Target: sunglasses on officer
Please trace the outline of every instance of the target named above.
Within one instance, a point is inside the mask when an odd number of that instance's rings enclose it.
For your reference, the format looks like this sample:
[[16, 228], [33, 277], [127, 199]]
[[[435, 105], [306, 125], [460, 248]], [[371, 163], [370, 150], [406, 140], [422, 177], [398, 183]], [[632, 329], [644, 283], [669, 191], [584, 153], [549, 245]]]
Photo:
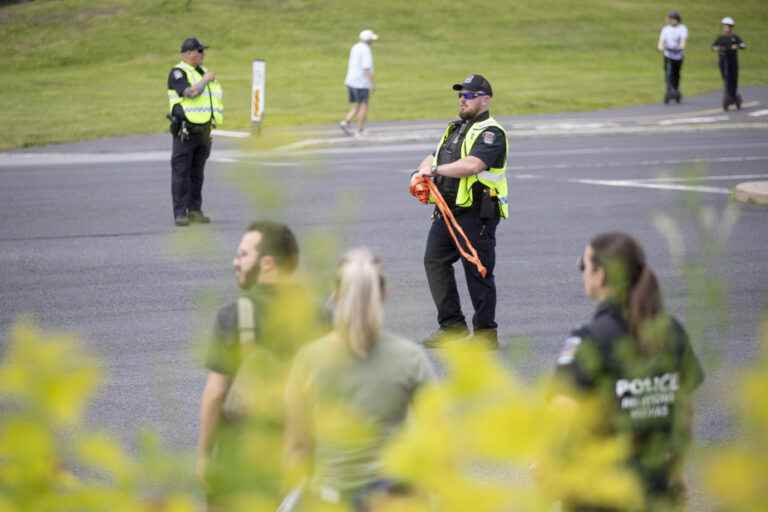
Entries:
[[458, 94], [458, 98], [462, 98], [466, 100], [472, 100], [478, 97], [482, 96], [486, 96], [487, 94], [483, 92], [459, 92]]

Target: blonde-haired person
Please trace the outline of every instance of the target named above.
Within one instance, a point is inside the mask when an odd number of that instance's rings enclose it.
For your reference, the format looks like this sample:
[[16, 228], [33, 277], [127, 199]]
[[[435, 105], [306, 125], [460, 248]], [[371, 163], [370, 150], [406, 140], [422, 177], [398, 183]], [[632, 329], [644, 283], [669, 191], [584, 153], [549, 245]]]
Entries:
[[379, 260], [365, 248], [349, 251], [339, 264], [334, 302], [334, 329], [330, 334], [305, 346], [295, 358], [286, 389], [286, 454], [290, 468], [304, 467], [310, 476], [307, 487], [311, 496], [329, 502], [344, 503], [358, 511], [366, 510], [366, 497], [372, 493], [391, 490], [391, 484], [380, 471], [380, 454], [388, 440], [403, 422], [416, 393], [424, 384], [435, 378], [434, 370], [424, 350], [414, 342], [397, 337], [382, 330], [384, 301], [386, 290]]

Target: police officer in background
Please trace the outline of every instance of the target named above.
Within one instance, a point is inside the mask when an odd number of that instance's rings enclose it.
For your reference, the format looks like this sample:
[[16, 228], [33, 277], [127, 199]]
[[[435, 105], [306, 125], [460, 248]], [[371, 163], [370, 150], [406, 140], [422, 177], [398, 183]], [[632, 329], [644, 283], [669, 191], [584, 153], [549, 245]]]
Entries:
[[[684, 498], [682, 468], [691, 433], [692, 395], [705, 377], [683, 326], [674, 318], [665, 312], [660, 287], [639, 243], [626, 233], [610, 232], [595, 236], [585, 248], [579, 264], [585, 295], [599, 303], [591, 322], [572, 332], [564, 343], [557, 361], [557, 374], [564, 386], [553, 403], [561, 407], [575, 407], [582, 396], [597, 399], [604, 408], [604, 423], [597, 426], [599, 434], [607, 436], [626, 435], [631, 441], [627, 464], [637, 477], [645, 492], [646, 504], [638, 510], [678, 510]], [[608, 510], [599, 503], [566, 503], [564, 510], [575, 511]]]
[[171, 69], [168, 79], [168, 93], [173, 145], [171, 161], [172, 175], [172, 192], [174, 221], [176, 226], [186, 226], [192, 223], [207, 223], [211, 220], [202, 213], [202, 190], [204, 178], [204, 168], [211, 149], [211, 128], [223, 124], [222, 89], [214, 74], [202, 66], [206, 46], [192, 36], [181, 44], [181, 61]]
[[[491, 85], [481, 74], [469, 75], [462, 83], [453, 84], [453, 90], [458, 91], [459, 119], [449, 123], [434, 153], [426, 156], [417, 169], [420, 175], [432, 177], [465, 233], [476, 249], [481, 262], [488, 270], [484, 278], [473, 265], [462, 259], [469, 291], [475, 312], [472, 322], [475, 337], [487, 342], [493, 347], [498, 346], [497, 325], [495, 320], [496, 290], [493, 271], [495, 263], [495, 232], [500, 219], [508, 217], [506, 168], [508, 151], [505, 129], [490, 115], [489, 108], [493, 94]], [[436, 209], [427, 241], [424, 261], [429, 287], [437, 309], [439, 329], [423, 342], [428, 347], [437, 345], [444, 337], [466, 336], [468, 332], [467, 323], [462, 312], [453, 267], [460, 255], [447, 229], [444, 219]]]

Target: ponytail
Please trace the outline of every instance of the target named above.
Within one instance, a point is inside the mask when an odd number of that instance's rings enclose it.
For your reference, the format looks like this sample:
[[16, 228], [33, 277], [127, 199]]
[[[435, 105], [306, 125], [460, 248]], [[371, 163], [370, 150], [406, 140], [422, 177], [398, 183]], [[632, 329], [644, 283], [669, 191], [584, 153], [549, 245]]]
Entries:
[[628, 312], [628, 318], [630, 331], [634, 338], [638, 340], [641, 351], [646, 354], [653, 354], [657, 352], [663, 347], [665, 330], [659, 331], [659, 327], [666, 327], [658, 323], [664, 319], [661, 293], [655, 273], [644, 263], [637, 280], [629, 291]]
[[377, 260], [365, 247], [348, 252], [341, 262], [338, 271], [338, 282], [334, 315], [334, 327], [337, 335], [348, 347], [352, 353], [361, 358], [366, 358], [379, 336], [383, 319], [383, 307], [384, 283]]
[[637, 241], [629, 235], [618, 232], [600, 234], [590, 242], [593, 252], [593, 265], [604, 268], [606, 273], [606, 283], [614, 292], [614, 299], [624, 307], [628, 322], [630, 334], [637, 340], [641, 352], [652, 355], [662, 349], [667, 336], [668, 320], [664, 312], [661, 291], [655, 274], [647, 264], [643, 250]]

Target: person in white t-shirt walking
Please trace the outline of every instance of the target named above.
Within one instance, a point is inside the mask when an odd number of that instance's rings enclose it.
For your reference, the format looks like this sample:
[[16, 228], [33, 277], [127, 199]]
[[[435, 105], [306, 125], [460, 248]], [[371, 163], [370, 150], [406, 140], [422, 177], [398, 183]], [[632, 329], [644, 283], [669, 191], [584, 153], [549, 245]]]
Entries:
[[[368, 112], [368, 104], [371, 91], [375, 88], [373, 72], [374, 72], [373, 57], [371, 47], [372, 42], [377, 40], [379, 36], [371, 30], [367, 29], [359, 33], [360, 41], [351, 48], [349, 57], [348, 68], [345, 81], [348, 91], [349, 103], [353, 105], [345, 118], [339, 124], [342, 130], [348, 135], [354, 135], [358, 137], [363, 135]], [[351, 128], [351, 123], [354, 118], [357, 122], [357, 129], [354, 133]]]
[[683, 25], [680, 13], [676, 11], [670, 11], [667, 16], [667, 24], [662, 28], [658, 42], [657, 47], [659, 51], [663, 52], [666, 87], [666, 92], [664, 98], [664, 103], [667, 104], [674, 99], [679, 104], [682, 98], [680, 90], [680, 72], [684, 58], [684, 52], [688, 36], [687, 26]]

